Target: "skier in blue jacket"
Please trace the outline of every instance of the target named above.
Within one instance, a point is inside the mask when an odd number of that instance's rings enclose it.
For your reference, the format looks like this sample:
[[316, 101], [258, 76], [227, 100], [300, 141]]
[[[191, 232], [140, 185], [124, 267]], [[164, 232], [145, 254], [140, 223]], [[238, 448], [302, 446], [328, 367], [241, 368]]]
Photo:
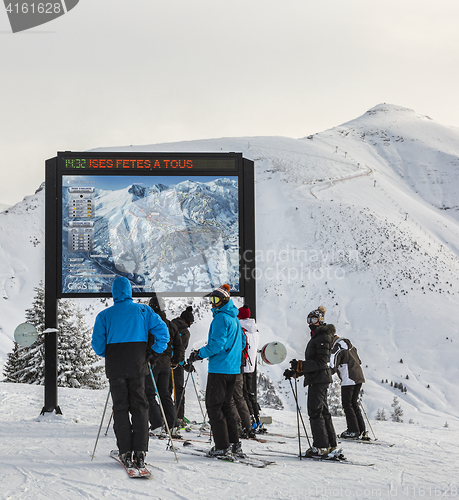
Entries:
[[212, 307], [213, 319], [209, 330], [207, 344], [197, 351], [192, 351], [188, 360], [189, 363], [209, 357], [206, 393], [206, 405], [215, 445], [208, 454], [212, 456], [220, 456], [229, 455], [244, 456], [239, 439], [236, 419], [231, 404], [236, 377], [241, 371], [241, 356], [246, 342], [238, 317], [238, 310], [230, 298], [230, 287], [226, 284], [210, 293]]
[[167, 326], [151, 308], [143, 304], [134, 303], [132, 297], [132, 289], [127, 277], [116, 277], [112, 286], [113, 305], [99, 313], [96, 318], [92, 338], [92, 346], [97, 355], [105, 358], [105, 371], [109, 381], [114, 413], [114, 427], [120, 458], [127, 467], [133, 467], [133, 462], [139, 467], [143, 467], [146, 451], [148, 451], [148, 403], [145, 393], [145, 376], [149, 373], [148, 362], [153, 363], [166, 348], [169, 340], [169, 334]]

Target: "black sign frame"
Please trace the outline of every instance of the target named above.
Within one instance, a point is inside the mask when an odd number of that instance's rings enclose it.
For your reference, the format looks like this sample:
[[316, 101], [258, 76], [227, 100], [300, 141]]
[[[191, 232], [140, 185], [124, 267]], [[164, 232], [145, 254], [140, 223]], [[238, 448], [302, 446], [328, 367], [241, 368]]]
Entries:
[[[67, 174], [76, 175], [134, 175], [148, 176], [163, 175], [191, 176], [199, 175], [238, 176], [239, 205], [239, 290], [231, 295], [244, 297], [244, 301], [251, 309], [252, 317], [256, 318], [255, 239], [255, 187], [254, 162], [243, 157], [241, 153], [207, 153], [107, 152], [67, 152], [57, 152], [57, 156], [46, 161], [45, 198], [45, 402], [42, 413], [54, 411], [61, 414], [57, 401], [57, 302], [59, 298], [111, 297], [110, 293], [62, 293], [62, 176]], [[164, 293], [163, 296], [201, 296], [205, 294], [189, 293]], [[152, 295], [147, 292], [135, 292], [132, 296], [139, 297]], [[160, 168], [155, 167], [155, 160], [160, 161]], [[150, 161], [149, 168], [145, 168], [148, 159]], [[110, 168], [108, 160], [114, 162]], [[86, 162], [94, 159], [92, 165]]]

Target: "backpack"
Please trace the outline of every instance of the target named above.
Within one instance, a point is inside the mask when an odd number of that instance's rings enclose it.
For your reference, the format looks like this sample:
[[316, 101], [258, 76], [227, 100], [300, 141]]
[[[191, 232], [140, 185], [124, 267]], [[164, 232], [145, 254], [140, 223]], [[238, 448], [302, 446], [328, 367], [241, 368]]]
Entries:
[[247, 336], [245, 332], [247, 331], [242, 327], [241, 327], [246, 341], [244, 349], [242, 351], [241, 367], [245, 367], [247, 364], [247, 359], [249, 359], [249, 363], [251, 361], [249, 355], [249, 351], [248, 351], [250, 346], [249, 345]]

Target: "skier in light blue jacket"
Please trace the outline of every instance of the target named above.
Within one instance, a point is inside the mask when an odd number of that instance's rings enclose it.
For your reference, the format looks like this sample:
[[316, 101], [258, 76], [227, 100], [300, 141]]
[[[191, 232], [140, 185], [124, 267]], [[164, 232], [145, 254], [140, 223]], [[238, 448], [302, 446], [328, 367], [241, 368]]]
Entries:
[[238, 311], [230, 297], [230, 287], [226, 284], [210, 293], [212, 307], [213, 319], [209, 330], [207, 344], [197, 351], [192, 351], [188, 360], [189, 364], [204, 358], [209, 358], [206, 394], [206, 405], [215, 445], [208, 453], [212, 456], [222, 456], [229, 455], [244, 456], [239, 439], [236, 419], [231, 406], [231, 401], [237, 374], [241, 374], [241, 357], [246, 341], [239, 321], [237, 317]]

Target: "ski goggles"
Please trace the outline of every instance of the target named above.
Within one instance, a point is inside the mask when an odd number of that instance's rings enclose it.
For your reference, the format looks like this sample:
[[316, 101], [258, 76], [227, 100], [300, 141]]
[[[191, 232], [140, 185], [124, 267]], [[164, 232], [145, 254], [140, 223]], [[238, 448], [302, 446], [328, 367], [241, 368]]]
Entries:
[[217, 296], [211, 296], [210, 299], [212, 304], [218, 304], [221, 300], [221, 298]]
[[307, 323], [312, 324], [320, 323], [319, 322], [319, 318], [312, 316], [314, 317], [308, 317], [307, 319]]

